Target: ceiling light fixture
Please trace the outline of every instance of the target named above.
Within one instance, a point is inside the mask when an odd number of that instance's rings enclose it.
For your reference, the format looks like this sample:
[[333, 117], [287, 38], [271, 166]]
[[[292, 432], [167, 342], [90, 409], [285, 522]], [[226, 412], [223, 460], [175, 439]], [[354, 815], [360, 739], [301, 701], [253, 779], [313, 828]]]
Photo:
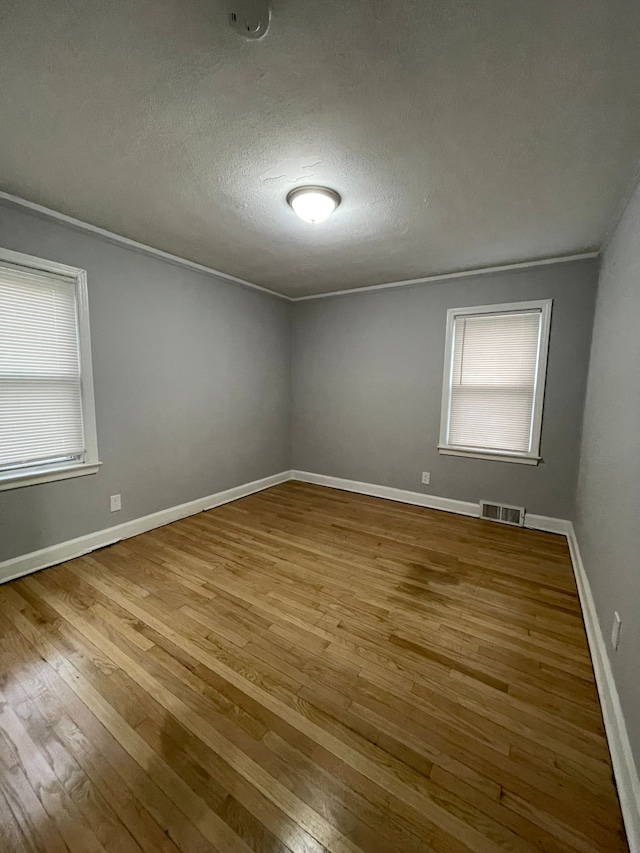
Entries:
[[327, 188], [315, 186], [305, 186], [293, 189], [287, 196], [287, 201], [297, 215], [306, 222], [317, 224], [327, 219], [340, 203], [341, 199], [339, 194], [333, 190]]

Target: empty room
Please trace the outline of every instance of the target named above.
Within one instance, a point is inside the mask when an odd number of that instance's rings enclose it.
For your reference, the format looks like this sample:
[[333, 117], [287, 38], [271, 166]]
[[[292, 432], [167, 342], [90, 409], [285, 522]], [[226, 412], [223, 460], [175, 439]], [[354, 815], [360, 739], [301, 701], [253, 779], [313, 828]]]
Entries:
[[5, 0], [0, 3], [0, 853], [640, 853], [640, 3], [632, 0]]

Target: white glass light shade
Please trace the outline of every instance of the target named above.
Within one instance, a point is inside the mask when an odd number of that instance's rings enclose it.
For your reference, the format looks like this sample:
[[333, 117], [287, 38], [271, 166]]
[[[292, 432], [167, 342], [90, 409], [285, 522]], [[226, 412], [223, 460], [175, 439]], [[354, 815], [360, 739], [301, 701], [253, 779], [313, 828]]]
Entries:
[[291, 191], [287, 197], [288, 202], [298, 216], [306, 222], [317, 224], [327, 219], [340, 203], [340, 197], [335, 191], [321, 187], [300, 187]]

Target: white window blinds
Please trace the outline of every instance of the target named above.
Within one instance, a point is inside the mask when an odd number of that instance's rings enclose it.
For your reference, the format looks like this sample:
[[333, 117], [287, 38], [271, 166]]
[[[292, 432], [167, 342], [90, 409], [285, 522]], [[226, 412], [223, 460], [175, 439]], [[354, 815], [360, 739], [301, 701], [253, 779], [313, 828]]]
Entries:
[[532, 433], [542, 317], [541, 309], [497, 314], [460, 315], [454, 319], [447, 445], [454, 447], [469, 448], [527, 454], [532, 451]]
[[78, 328], [78, 315], [75, 281], [60, 275], [0, 262], [0, 473], [72, 460], [82, 460], [85, 451]]

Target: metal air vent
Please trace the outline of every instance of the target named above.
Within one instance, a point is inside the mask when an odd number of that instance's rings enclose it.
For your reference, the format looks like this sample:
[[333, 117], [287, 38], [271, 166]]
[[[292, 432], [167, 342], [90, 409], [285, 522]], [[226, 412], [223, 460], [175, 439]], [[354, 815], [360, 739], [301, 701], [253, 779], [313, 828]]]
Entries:
[[480, 517], [488, 520], [495, 521], [514, 526], [524, 526], [525, 512], [525, 508], [508, 505], [493, 503], [485, 501], [480, 501]]

